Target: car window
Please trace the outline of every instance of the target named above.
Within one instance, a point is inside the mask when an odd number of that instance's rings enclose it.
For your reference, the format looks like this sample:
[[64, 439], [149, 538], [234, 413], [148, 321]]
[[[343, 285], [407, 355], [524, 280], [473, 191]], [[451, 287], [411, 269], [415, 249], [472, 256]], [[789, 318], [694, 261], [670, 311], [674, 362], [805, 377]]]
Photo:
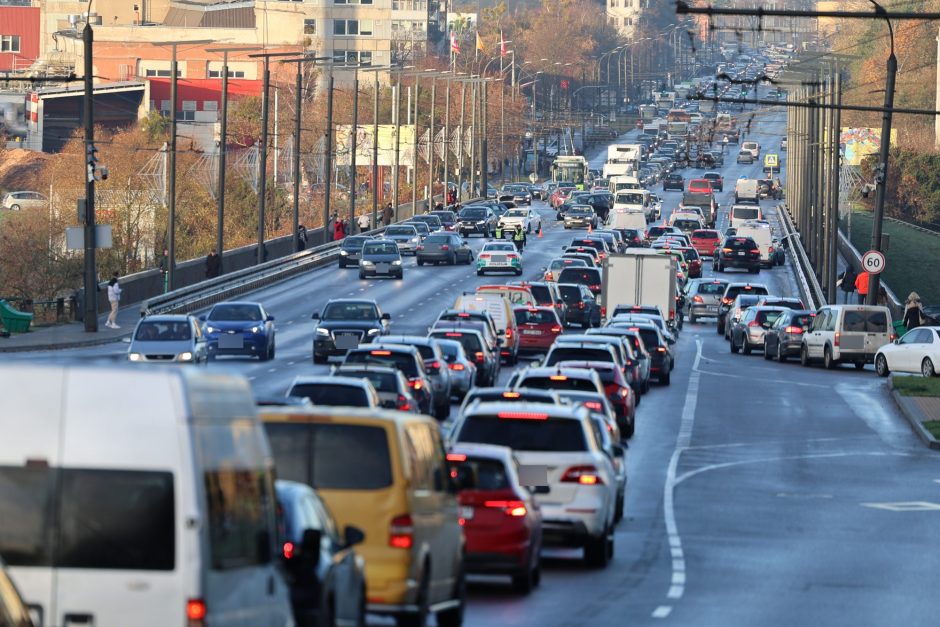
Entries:
[[865, 332], [866, 328], [865, 319], [866, 317], [864, 311], [856, 311], [846, 310], [843, 315], [842, 328], [842, 332]]
[[699, 283], [697, 290], [701, 294], [718, 295], [723, 294], [726, 286], [726, 284], [708, 282], [710, 283]]
[[869, 333], [888, 333], [888, 324], [887, 313], [882, 310], [870, 310], [866, 312], [866, 320], [865, 331]]
[[318, 490], [375, 490], [388, 487], [393, 483], [387, 434], [384, 428], [371, 426], [334, 423], [330, 424], [301, 424], [267, 423], [265, 426], [275, 462], [276, 471], [279, 478], [308, 484]]
[[524, 309], [520, 308], [514, 310], [515, 317], [517, 324], [553, 324], [557, 323], [557, 318], [554, 312], [550, 310], [540, 309]]
[[371, 303], [350, 303], [329, 303], [324, 310], [322, 315], [322, 319], [327, 320], [377, 320], [379, 317], [377, 309], [375, 305]]
[[438, 244], [438, 245], [450, 243], [450, 236], [442, 234], [443, 235], [431, 235], [425, 240], [425, 244]]
[[[503, 419], [496, 416], [473, 415], [466, 419], [456, 441], [481, 443], [505, 446], [514, 450], [554, 452], [577, 452], [587, 450], [587, 444], [580, 421], [568, 419]], [[503, 415], [514, 414], [505, 411]], [[532, 412], [521, 412], [527, 414]]]
[[506, 468], [500, 460], [480, 458], [473, 458], [468, 456], [465, 461], [452, 463], [453, 466], [463, 466], [469, 468], [474, 478], [474, 489], [485, 491], [505, 490], [510, 488], [509, 477]]
[[368, 363], [390, 367], [400, 370], [406, 377], [413, 378], [419, 376], [419, 372], [417, 367], [415, 359], [411, 353], [379, 349], [372, 349], [370, 350], [361, 350], [351, 351], [347, 354], [344, 364], [351, 364]]
[[472, 333], [467, 333], [446, 331], [444, 332], [433, 332], [430, 337], [444, 339], [454, 340], [459, 342], [463, 346], [464, 350], [468, 355], [472, 355], [483, 350], [482, 343], [479, 335]]
[[414, 227], [398, 226], [389, 226], [385, 231], [385, 235], [391, 236], [392, 235], [405, 235], [413, 237], [417, 235], [417, 231]]
[[323, 383], [297, 384], [290, 389], [288, 395], [310, 399], [314, 405], [337, 406], [370, 407], [369, 397], [361, 387]]
[[546, 376], [535, 376], [527, 377], [518, 384], [517, 387], [523, 387], [550, 390], [563, 390], [586, 391], [597, 392], [597, 387], [593, 381], [588, 379], [560, 375], [554, 378]]
[[756, 321], [766, 328], [771, 326], [777, 319], [781, 317], [782, 312], [778, 311], [761, 311], [756, 313]]
[[358, 370], [350, 370], [342, 369], [337, 371], [337, 375], [368, 379], [376, 390], [380, 392], [398, 392], [398, 381], [397, 377], [394, 373], [377, 371], [368, 369]]
[[481, 208], [464, 208], [459, 214], [459, 218], [470, 219], [484, 219], [486, 216], [486, 210]]
[[398, 246], [392, 242], [368, 242], [363, 247], [363, 255], [372, 254], [384, 255], [393, 254], [398, 255]]
[[573, 268], [569, 267], [562, 270], [559, 276], [559, 282], [574, 283], [578, 283], [588, 285], [601, 285], [601, 280], [600, 273], [597, 269], [587, 268]]

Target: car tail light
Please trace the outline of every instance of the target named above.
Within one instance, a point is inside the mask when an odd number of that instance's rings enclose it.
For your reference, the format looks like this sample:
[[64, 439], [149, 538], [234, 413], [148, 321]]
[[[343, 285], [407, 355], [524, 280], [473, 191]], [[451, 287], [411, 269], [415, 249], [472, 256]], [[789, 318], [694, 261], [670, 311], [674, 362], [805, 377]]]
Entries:
[[451, 363], [453, 364], [449, 364], [449, 369], [455, 371], [463, 371], [465, 368], [463, 364], [459, 363]]
[[429, 364], [429, 367], [434, 370], [439, 370], [441, 366], [441, 364], [439, 361], [435, 360]]
[[889, 341], [892, 342], [898, 339], [898, 337], [897, 333], [893, 332], [891, 332], [889, 336]]
[[553, 281], [553, 274], [550, 272], [546, 272], [544, 276], [544, 280], [549, 281]]
[[287, 560], [293, 559], [295, 547], [292, 542], [285, 542], [282, 547], [282, 551], [283, 557]]
[[503, 500], [496, 500], [492, 501], [484, 501], [484, 507], [503, 510], [506, 515], [513, 517], [522, 517], [526, 515], [527, 511], [524, 502], [520, 501], [512, 500], [507, 501]]
[[593, 292], [599, 292], [601, 289], [601, 285], [589, 285], [588, 288]]
[[394, 517], [389, 525], [389, 546], [395, 548], [410, 549], [413, 544], [413, 536], [414, 530], [412, 518], [407, 514]]
[[410, 379], [408, 383], [409, 387], [410, 387], [416, 390], [421, 390], [424, 386], [422, 381], [417, 379]]
[[750, 252], [754, 254], [760, 254], [760, 250], [758, 249], [751, 249]]
[[584, 485], [604, 485], [604, 482], [594, 465], [586, 465], [584, 466], [575, 466], [566, 470], [560, 480], [563, 483], [576, 483]]
[[484, 356], [483, 352], [477, 352], [474, 354], [475, 360], [476, 361], [482, 363], [484, 360]]
[[756, 319], [751, 321], [746, 325], [749, 327], [755, 327], [760, 326], [760, 324]]
[[459, 313], [458, 312], [457, 317], [465, 318], [469, 318], [471, 314], [467, 313]]
[[407, 401], [409, 400], [403, 395], [399, 394], [397, 401], [397, 409], [400, 411], [411, 411], [411, 406]]
[[606, 317], [607, 309], [606, 307], [602, 307], [601, 310], [601, 315], [602, 317]]
[[662, 346], [658, 346], [657, 348], [656, 346], [656, 351], [661, 353], [665, 353], [666, 352], [666, 348]]
[[835, 347], [839, 347], [840, 345], [841, 334], [840, 332], [836, 332], [834, 338], [834, 343]]
[[498, 412], [497, 416], [501, 419], [518, 420], [548, 420], [548, 414], [539, 412], [511, 411], [507, 411], [505, 412]]
[[583, 406], [589, 409], [596, 411], [602, 411], [602, 403], [595, 401], [584, 401]]
[[418, 245], [416, 248], [416, 250], [423, 250], [425, 249], [424, 245]]
[[391, 351], [385, 350], [373, 350], [369, 352], [371, 355], [380, 356], [389, 356], [391, 355]]
[[466, 461], [467, 457], [465, 454], [453, 453], [448, 453], [446, 456], [446, 460], [454, 462], [462, 462]]
[[722, 252], [728, 254], [729, 254], [734, 251], [730, 248], [725, 247], [727, 248], [722, 248]]
[[551, 332], [556, 334], [562, 332], [562, 327], [557, 325], [551, 327]]
[[722, 304], [727, 305], [731, 305], [733, 301], [733, 299], [727, 297], [723, 297], [721, 300]]
[[802, 334], [803, 332], [802, 327], [796, 326], [791, 325], [784, 328], [784, 333], [795, 334]]
[[443, 245], [442, 245], [440, 249], [443, 251], [445, 251], [449, 250], [449, 245], [445, 244]]
[[505, 333], [505, 338], [508, 340], [512, 338], [512, 329], [509, 327], [507, 327]]
[[585, 304], [583, 301], [578, 303], [578, 307], [579, 309], [583, 309], [585, 308]]
[[200, 599], [189, 599], [186, 604], [186, 614], [188, 627], [201, 627], [206, 623], [204, 623], [207, 613], [207, 608], [204, 600]]
[[703, 303], [704, 301], [704, 299], [699, 295], [695, 295], [692, 300], [696, 303]]

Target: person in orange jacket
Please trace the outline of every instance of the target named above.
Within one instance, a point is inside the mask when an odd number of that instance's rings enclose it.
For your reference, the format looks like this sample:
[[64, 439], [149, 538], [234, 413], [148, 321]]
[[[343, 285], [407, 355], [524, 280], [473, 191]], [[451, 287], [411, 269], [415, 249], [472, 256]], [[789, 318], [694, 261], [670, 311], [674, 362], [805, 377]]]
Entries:
[[869, 286], [870, 272], [864, 271], [859, 273], [855, 281], [855, 287], [858, 294], [858, 304], [864, 304], [869, 290]]

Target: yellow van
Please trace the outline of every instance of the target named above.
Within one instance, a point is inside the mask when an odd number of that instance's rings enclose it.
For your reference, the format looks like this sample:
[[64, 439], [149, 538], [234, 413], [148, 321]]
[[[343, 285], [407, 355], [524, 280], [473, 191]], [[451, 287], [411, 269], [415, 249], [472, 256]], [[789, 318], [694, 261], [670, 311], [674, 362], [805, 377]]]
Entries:
[[333, 515], [340, 530], [350, 524], [365, 531], [365, 541], [356, 549], [365, 559], [368, 612], [394, 616], [400, 625], [424, 625], [429, 612], [436, 612], [437, 625], [454, 627], [462, 624], [465, 590], [463, 555], [464, 539], [458, 516], [456, 488], [449, 473], [438, 423], [426, 416], [393, 411], [339, 407], [270, 407], [259, 410], [269, 439], [278, 478], [301, 482], [314, 487]]

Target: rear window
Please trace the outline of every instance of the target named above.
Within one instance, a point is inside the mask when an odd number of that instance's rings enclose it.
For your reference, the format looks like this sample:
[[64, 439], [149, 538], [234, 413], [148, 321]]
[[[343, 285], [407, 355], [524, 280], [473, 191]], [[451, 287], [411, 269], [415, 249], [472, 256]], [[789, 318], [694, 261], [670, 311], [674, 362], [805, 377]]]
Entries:
[[349, 364], [355, 364], [368, 363], [395, 368], [399, 370], [408, 377], [417, 377], [419, 373], [414, 357], [408, 353], [375, 349], [367, 351], [350, 351], [347, 355], [344, 363]]
[[873, 311], [865, 310], [857, 311], [849, 310], [845, 312], [843, 320], [843, 332], [888, 333], [888, 328], [887, 314], [883, 311]]
[[563, 361], [589, 361], [612, 362], [613, 358], [610, 352], [606, 349], [587, 347], [569, 347], [557, 346], [551, 349], [544, 364], [546, 366], [550, 366]]
[[425, 244], [437, 244], [439, 245], [444, 244], [448, 244], [450, 241], [450, 236], [441, 234], [443, 235], [431, 235], [425, 240]]
[[369, 407], [369, 399], [362, 388], [344, 385], [316, 383], [318, 384], [299, 384], [292, 387], [288, 395], [297, 397], [308, 398], [314, 405], [335, 406]]
[[441, 332], [439, 333], [433, 333], [431, 337], [458, 341], [463, 347], [465, 352], [469, 355], [471, 355], [482, 350], [482, 348], [479, 336], [475, 334], [456, 332]]
[[757, 322], [763, 325], [768, 327], [774, 323], [783, 313], [779, 311], [761, 311], [757, 313], [756, 318]]
[[535, 377], [527, 377], [519, 383], [519, 387], [525, 387], [538, 389], [583, 391], [598, 392], [597, 388], [593, 380], [573, 377], [565, 377], [562, 379], [552, 379], [549, 377], [533, 376]]
[[501, 419], [495, 416], [471, 416], [465, 422], [456, 440], [463, 442], [471, 442], [505, 446], [514, 450], [554, 452], [575, 452], [588, 450], [580, 421], [568, 419], [548, 420], [516, 419]]
[[530, 290], [537, 303], [540, 305], [544, 304], [548, 305], [552, 305], [552, 294], [548, 287], [543, 285], [531, 285]]
[[517, 324], [553, 324], [558, 322], [557, 318], [554, 311], [541, 309], [531, 310], [523, 308], [519, 308], [514, 310], [516, 320]]
[[660, 336], [655, 329], [640, 328], [639, 331], [644, 343], [648, 347], [655, 347], [660, 346]]
[[[33, 467], [0, 467], [0, 553], [9, 566], [37, 566], [94, 569], [166, 571], [175, 569], [175, 507], [173, 475], [169, 472], [56, 468], [37, 465]], [[57, 504], [54, 489], [59, 484], [59, 498]]]
[[484, 491], [505, 490], [511, 488], [507, 470], [501, 461], [492, 459], [485, 459], [468, 457], [464, 462], [450, 462], [453, 467], [463, 466], [470, 469], [474, 478], [474, 489]]
[[396, 375], [386, 372], [382, 372], [371, 370], [348, 371], [341, 370], [336, 373], [341, 376], [356, 377], [368, 379], [376, 390], [380, 392], [398, 392], [398, 381]]
[[601, 280], [600, 272], [596, 269], [590, 268], [573, 268], [569, 267], [562, 270], [558, 280], [561, 283], [574, 283], [586, 285], [601, 285]]
[[391, 486], [392, 476], [388, 439], [384, 428], [365, 425], [337, 424], [296, 424], [266, 423], [266, 428], [279, 478], [308, 484], [318, 490], [376, 490]]
[[794, 326], [800, 326], [807, 327], [811, 326], [815, 317], [815, 314], [805, 314], [803, 315], [795, 316], [791, 318], [790, 324]]
[[746, 207], [733, 207], [732, 212], [732, 217], [736, 219], [749, 220], [759, 219], [759, 209]]
[[692, 233], [692, 237], [697, 239], [701, 239], [712, 240], [719, 239], [719, 235], [717, 231], [707, 230], [697, 230]]
[[726, 284], [722, 283], [700, 283], [698, 287], [698, 293], [702, 294], [717, 295], [722, 295], [726, 288]]
[[724, 245], [726, 248], [730, 248], [734, 250], [750, 250], [757, 247], [757, 246], [753, 239], [745, 237], [736, 237], [734, 238], [729, 238]]
[[559, 291], [563, 301], [567, 303], [576, 303], [581, 301], [581, 290], [577, 287], [573, 286], [559, 285]]
[[757, 295], [767, 295], [768, 293], [767, 289], [762, 286], [731, 286], [727, 288], [726, 297], [730, 298], [734, 298], [743, 293]]

